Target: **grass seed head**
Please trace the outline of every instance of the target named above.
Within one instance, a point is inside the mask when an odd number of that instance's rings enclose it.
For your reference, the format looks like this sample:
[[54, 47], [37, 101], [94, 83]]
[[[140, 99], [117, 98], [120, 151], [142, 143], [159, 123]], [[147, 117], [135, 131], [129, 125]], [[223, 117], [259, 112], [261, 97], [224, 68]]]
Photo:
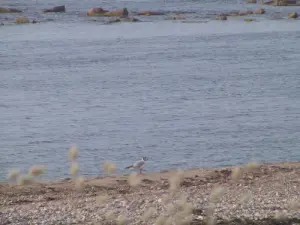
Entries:
[[180, 225], [188, 225], [192, 223], [193, 219], [193, 215], [188, 215], [186, 216], [179, 221], [178, 220], [179, 224]]
[[186, 195], [185, 197], [182, 193], [179, 197], [178, 202], [177, 200], [177, 205], [182, 208], [184, 208], [185, 204], [186, 206], [187, 200]]
[[82, 190], [84, 187], [84, 182], [85, 180], [83, 176], [81, 176], [77, 178], [75, 182], [75, 188], [78, 190]]
[[211, 196], [211, 201], [214, 202], [218, 201], [222, 196], [224, 194], [225, 190], [225, 189], [221, 187], [218, 187], [214, 189], [213, 190], [211, 193], [210, 198]]
[[69, 160], [71, 161], [75, 161], [77, 159], [79, 152], [79, 151], [76, 145], [74, 145], [69, 149], [68, 156]]
[[109, 198], [108, 195], [100, 195], [96, 197], [96, 203], [100, 204], [104, 204], [108, 199]]
[[42, 165], [37, 165], [33, 166], [29, 169], [28, 173], [32, 176], [39, 176], [43, 174], [44, 174], [46, 167]]
[[168, 214], [171, 215], [176, 212], [176, 206], [174, 204], [170, 203], [166, 205], [166, 209]]
[[142, 218], [144, 222], [147, 222], [154, 214], [155, 213], [155, 209], [152, 207], [150, 207], [144, 214]]
[[247, 204], [250, 200], [252, 196], [252, 194], [250, 193], [245, 193], [242, 197], [241, 195], [240, 204]]
[[173, 225], [174, 223], [173, 222], [173, 218], [172, 217], [168, 217], [167, 219], [166, 217], [165, 224], [163, 225]]
[[128, 182], [130, 186], [135, 187], [139, 185], [140, 185], [141, 181], [141, 179], [138, 175], [137, 173], [131, 173], [128, 178]]
[[183, 212], [187, 215], [192, 214], [194, 207], [192, 204], [193, 203], [187, 203], [189, 202], [185, 203], [185, 205], [183, 207]]
[[70, 174], [73, 176], [77, 175], [79, 170], [79, 166], [77, 162], [72, 162], [72, 164], [70, 168]]
[[18, 177], [17, 181], [19, 185], [28, 185], [33, 183], [33, 179], [32, 176], [28, 175], [22, 175]]
[[249, 162], [245, 167], [247, 171], [251, 171], [258, 168], [259, 166], [260, 165], [256, 162], [252, 161], [253, 162]]
[[163, 196], [162, 199], [162, 203], [166, 205], [170, 200], [171, 197], [167, 194]]
[[111, 210], [109, 211], [105, 214], [105, 216], [106, 220], [113, 221], [115, 218], [114, 212]]
[[116, 171], [116, 167], [115, 164], [109, 161], [105, 161], [103, 167], [105, 172], [106, 172], [110, 174], [110, 173], [114, 173]]
[[20, 175], [20, 170], [18, 169], [13, 169], [9, 171], [8, 175], [8, 179], [17, 179]]
[[166, 219], [168, 218], [164, 217], [166, 216], [160, 215], [157, 219], [155, 223], [155, 225], [165, 225], [166, 223]]
[[280, 220], [284, 218], [284, 213], [277, 210], [275, 212], [274, 218], [278, 220]]
[[207, 225], [215, 225], [215, 218], [213, 216], [209, 216], [207, 219]]
[[178, 171], [173, 175], [169, 178], [169, 185], [170, 183], [169, 189], [172, 193], [173, 192], [179, 189], [182, 181], [184, 178], [184, 172], [181, 170]]
[[177, 212], [177, 213], [173, 215], [173, 218], [175, 222], [176, 220], [176, 224], [180, 224], [181, 225], [181, 223], [185, 216], [182, 212]]
[[293, 201], [289, 201], [288, 204], [288, 208], [291, 210], [300, 210], [300, 201], [298, 200], [291, 200]]
[[125, 216], [121, 215], [119, 215], [116, 222], [117, 222], [117, 225], [125, 225], [127, 222], [127, 218], [126, 220]]
[[239, 167], [235, 167], [232, 171], [231, 177], [233, 181], [235, 181], [239, 179], [240, 179], [241, 175], [242, 177], [242, 172], [240, 168]]
[[215, 204], [212, 203], [211, 202], [206, 210], [206, 213], [205, 213], [207, 217], [210, 217], [214, 214], [215, 210]]

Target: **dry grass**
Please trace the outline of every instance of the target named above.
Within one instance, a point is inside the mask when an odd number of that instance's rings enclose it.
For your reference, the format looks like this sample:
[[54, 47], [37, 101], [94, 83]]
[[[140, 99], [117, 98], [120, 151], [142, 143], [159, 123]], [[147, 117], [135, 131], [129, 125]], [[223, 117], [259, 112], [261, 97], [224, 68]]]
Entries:
[[69, 148], [68, 157], [70, 161], [75, 161], [77, 159], [79, 152], [79, 151], [76, 145], [72, 145], [70, 149]]
[[39, 176], [43, 174], [44, 174], [46, 167], [42, 165], [36, 165], [32, 167], [31, 167], [28, 172], [28, 174], [30, 174], [32, 176]]
[[8, 175], [8, 179], [14, 179], [14, 180], [18, 178], [21, 172], [19, 169], [11, 169], [13, 170], [9, 171]]

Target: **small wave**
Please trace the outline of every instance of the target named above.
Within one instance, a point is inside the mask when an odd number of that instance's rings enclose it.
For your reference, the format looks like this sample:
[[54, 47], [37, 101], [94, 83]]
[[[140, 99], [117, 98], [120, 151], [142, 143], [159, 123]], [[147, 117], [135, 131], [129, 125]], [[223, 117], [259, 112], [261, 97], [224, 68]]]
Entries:
[[8, 105], [4, 104], [0, 104], [0, 108], [10, 108]]
[[29, 141], [28, 144], [41, 144], [48, 143], [52, 143], [54, 142], [49, 140], [46, 140], [42, 141]]

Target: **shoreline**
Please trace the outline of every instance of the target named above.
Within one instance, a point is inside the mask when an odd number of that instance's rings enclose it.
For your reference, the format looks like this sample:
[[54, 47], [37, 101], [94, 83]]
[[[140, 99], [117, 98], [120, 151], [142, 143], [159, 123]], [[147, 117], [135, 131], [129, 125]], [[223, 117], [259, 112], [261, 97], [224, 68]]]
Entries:
[[[197, 168], [185, 170], [181, 172], [172, 170], [152, 173], [146, 173], [140, 176], [114, 175], [103, 177], [89, 177], [79, 183], [69, 179], [41, 182], [25, 185], [21, 185], [5, 182], [0, 183], [0, 224], [113, 224], [117, 224], [113, 221], [126, 217], [127, 224], [153, 224], [159, 220], [165, 220], [163, 224], [168, 224], [171, 220], [178, 221], [179, 215], [182, 220], [189, 220], [190, 224], [206, 224], [207, 220], [214, 218], [216, 224], [278, 224], [279, 218], [287, 224], [300, 223], [300, 162], [283, 162], [279, 163], [249, 164], [237, 170], [234, 166], [218, 168]], [[143, 220], [145, 214], [149, 214], [147, 218], [147, 223]], [[185, 215], [179, 213], [187, 211]]]
[[[222, 166], [215, 167], [183, 168], [179, 169], [180, 170], [186, 172], [189, 177], [191, 174], [199, 172], [199, 171], [204, 172], [210, 172], [224, 170], [231, 170], [237, 167], [242, 167], [248, 164], [238, 164], [234, 165]], [[109, 179], [121, 179], [129, 176], [134, 170], [128, 170], [128, 173], [108, 173], [101, 175], [95, 176], [91, 176], [81, 175], [87, 180], [100, 180], [98, 181]], [[65, 182], [72, 180], [72, 176], [63, 176], [61, 177], [47, 178], [43, 177], [41, 178], [37, 177], [34, 181], [38, 184], [53, 184]], [[254, 162], [257, 166], [261, 166], [265, 167], [274, 166], [294, 167], [300, 165], [300, 161], [277, 161], [275, 162], [268, 162], [264, 163]], [[154, 177], [156, 178], [160, 176], [164, 178], [169, 176], [178, 170], [177, 168], [169, 168], [158, 171], [155, 171], [143, 172], [143, 175], [147, 177]], [[7, 178], [0, 181], [0, 189], [4, 185], [10, 185], [14, 186], [17, 185], [16, 181], [12, 179]], [[253, 162], [248, 162], [251, 163]]]

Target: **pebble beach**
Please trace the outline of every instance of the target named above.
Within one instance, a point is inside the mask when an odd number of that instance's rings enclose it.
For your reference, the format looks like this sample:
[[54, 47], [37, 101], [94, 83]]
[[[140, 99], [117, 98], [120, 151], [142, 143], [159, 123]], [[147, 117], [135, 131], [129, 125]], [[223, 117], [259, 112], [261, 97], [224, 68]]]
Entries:
[[154, 173], [145, 173], [141, 175], [132, 173], [127, 175], [112, 174], [108, 176], [89, 178], [85, 178], [78, 182], [70, 178], [54, 181], [41, 181], [35, 179], [23, 184], [13, 182], [0, 184], [0, 197], [1, 211], [0, 224], [54, 224], [144, 224], [260, 224], [300, 224], [300, 162], [293, 163], [259, 164], [250, 164], [237, 167], [214, 168], [208, 169], [171, 170]]

